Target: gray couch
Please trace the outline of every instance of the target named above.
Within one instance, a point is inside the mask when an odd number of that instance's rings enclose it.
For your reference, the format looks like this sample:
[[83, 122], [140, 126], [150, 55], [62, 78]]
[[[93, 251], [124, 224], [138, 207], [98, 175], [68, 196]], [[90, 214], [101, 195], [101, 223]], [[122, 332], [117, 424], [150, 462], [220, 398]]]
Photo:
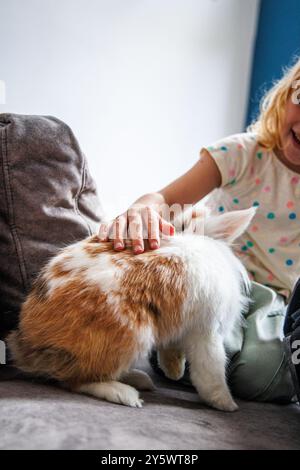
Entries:
[[[52, 386], [37, 384], [27, 381], [0, 381], [0, 449], [173, 449], [300, 449], [300, 408], [297, 404], [288, 406], [238, 401], [240, 408], [236, 413], [219, 412], [201, 405], [195, 392], [192, 388], [174, 385], [150, 372], [157, 386], [156, 392], [142, 392], [145, 403], [142, 409], [131, 408], [101, 401], [94, 398], [69, 393]], [[142, 367], [149, 372], [149, 367], [145, 363]]]

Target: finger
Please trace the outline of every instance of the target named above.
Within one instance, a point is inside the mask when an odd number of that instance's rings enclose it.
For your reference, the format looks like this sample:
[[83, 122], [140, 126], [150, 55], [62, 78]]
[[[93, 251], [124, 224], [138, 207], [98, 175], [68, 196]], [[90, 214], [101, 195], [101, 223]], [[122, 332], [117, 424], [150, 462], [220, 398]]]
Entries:
[[136, 214], [130, 218], [128, 226], [129, 226], [129, 235], [132, 241], [132, 244], [134, 253], [138, 254], [143, 252], [144, 250], [143, 233], [143, 227], [142, 218], [140, 214]]
[[160, 244], [159, 223], [159, 217], [158, 213], [150, 208], [147, 208], [147, 221], [148, 231], [147, 236], [149, 241], [149, 245], [151, 249], [155, 249], [159, 248]]
[[106, 222], [108, 223], [101, 223], [99, 229], [98, 236], [99, 234], [100, 241], [108, 241], [109, 237], [109, 232], [111, 224], [111, 222]]
[[127, 225], [127, 216], [123, 215], [121, 215], [116, 218], [114, 222], [113, 232], [114, 248], [116, 250], [120, 250], [124, 249], [124, 241], [125, 233]]
[[159, 222], [159, 226], [160, 230], [163, 235], [172, 236], [175, 234], [175, 227], [171, 224], [161, 217], [160, 216]]

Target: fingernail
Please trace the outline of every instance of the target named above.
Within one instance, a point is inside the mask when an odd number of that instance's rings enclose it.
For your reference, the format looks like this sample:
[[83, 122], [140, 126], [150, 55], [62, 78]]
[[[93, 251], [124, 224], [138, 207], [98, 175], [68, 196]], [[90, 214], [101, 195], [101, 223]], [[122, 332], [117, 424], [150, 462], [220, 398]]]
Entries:
[[153, 241], [150, 245], [152, 250], [153, 249], [157, 249], [158, 247], [159, 246], [157, 241], [156, 241], [154, 243]]
[[115, 249], [122, 249], [123, 248], [123, 244], [119, 242], [115, 244]]
[[134, 248], [134, 252], [137, 253], [142, 253], [143, 252], [143, 248], [140, 246], [135, 246]]

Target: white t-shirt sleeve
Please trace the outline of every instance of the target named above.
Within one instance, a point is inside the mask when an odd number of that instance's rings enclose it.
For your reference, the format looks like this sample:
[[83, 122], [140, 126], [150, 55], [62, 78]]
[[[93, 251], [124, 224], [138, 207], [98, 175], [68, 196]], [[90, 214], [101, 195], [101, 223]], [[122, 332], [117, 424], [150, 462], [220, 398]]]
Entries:
[[204, 147], [210, 154], [214, 160], [221, 174], [221, 187], [236, 185], [241, 181], [250, 169], [254, 146], [256, 148], [256, 139], [250, 134], [244, 133], [230, 136], [214, 143], [213, 145], [206, 146]]

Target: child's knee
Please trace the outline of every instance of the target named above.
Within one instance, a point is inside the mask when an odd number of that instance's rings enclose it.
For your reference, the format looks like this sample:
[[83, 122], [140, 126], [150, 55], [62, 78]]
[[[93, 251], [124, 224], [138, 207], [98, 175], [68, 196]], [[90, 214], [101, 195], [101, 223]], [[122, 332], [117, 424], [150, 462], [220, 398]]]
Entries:
[[268, 351], [258, 351], [253, 348], [242, 352], [240, 355], [231, 365], [228, 378], [233, 395], [240, 398], [248, 400], [268, 402], [290, 402], [295, 394], [294, 388], [287, 360], [284, 353], [282, 345], [274, 345], [270, 348], [269, 346]]

